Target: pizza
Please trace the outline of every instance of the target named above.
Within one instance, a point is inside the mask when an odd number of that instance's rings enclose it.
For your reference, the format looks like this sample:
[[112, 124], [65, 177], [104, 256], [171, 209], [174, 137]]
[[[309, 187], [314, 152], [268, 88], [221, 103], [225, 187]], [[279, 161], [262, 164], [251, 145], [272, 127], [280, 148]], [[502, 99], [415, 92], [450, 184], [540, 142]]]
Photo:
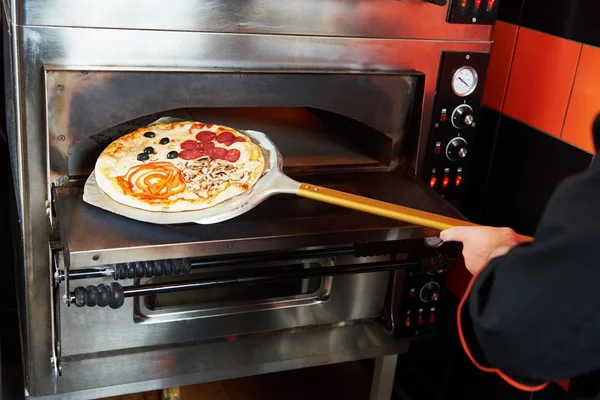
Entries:
[[175, 212], [199, 210], [213, 206], [247, 191], [259, 180], [265, 168], [265, 160], [260, 147], [247, 136], [236, 130], [225, 126], [191, 121], [157, 124], [140, 128], [117, 139], [104, 149], [97, 160], [94, 174], [99, 187], [112, 199], [123, 204], [148, 211]]

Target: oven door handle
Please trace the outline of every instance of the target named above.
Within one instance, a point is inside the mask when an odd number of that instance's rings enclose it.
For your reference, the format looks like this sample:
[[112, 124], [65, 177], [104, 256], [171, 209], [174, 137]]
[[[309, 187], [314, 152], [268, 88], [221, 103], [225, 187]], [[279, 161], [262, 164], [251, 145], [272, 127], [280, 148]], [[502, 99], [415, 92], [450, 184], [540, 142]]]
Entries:
[[281, 281], [363, 273], [379, 272], [419, 266], [423, 263], [417, 261], [386, 261], [368, 264], [345, 265], [289, 272], [261, 273], [249, 274], [244, 276], [201, 279], [166, 283], [162, 284], [148, 284], [124, 287], [114, 281], [108, 285], [102, 284], [96, 286], [78, 287], [70, 294], [68, 301], [78, 307], [108, 306], [114, 309], [120, 308], [124, 303], [124, 298], [153, 295], [185, 291], [253, 283], [271, 283]]

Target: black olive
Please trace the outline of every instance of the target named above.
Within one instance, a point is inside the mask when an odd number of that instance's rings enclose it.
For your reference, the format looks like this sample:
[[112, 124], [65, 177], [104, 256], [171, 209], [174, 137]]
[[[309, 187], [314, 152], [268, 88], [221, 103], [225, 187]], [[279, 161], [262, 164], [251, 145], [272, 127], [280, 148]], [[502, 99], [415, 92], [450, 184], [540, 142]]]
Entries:
[[155, 137], [155, 133], [151, 131], [147, 132], [143, 135], [148, 138], [153, 138]]
[[152, 147], [148, 147], [144, 149], [144, 153], [148, 154], [152, 154], [154, 153], [154, 149]]
[[176, 151], [171, 151], [167, 154], [167, 158], [170, 159], [174, 159], [178, 157], [178, 152]]
[[149, 159], [149, 154], [145, 153], [141, 153], [137, 155], [137, 160], [140, 161], [145, 161]]
[[162, 145], [165, 145], [169, 143], [170, 142], [169, 138], [165, 138], [167, 137], [163, 138], [162, 138], [159, 143]]

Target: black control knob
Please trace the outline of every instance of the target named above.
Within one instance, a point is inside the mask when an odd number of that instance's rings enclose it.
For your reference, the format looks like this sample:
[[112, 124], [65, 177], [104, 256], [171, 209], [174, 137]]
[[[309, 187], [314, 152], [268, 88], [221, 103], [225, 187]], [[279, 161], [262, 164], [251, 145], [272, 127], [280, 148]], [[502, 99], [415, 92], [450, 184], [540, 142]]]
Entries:
[[456, 161], [467, 156], [467, 150], [468, 146], [466, 140], [461, 137], [456, 137], [449, 142], [446, 149], [446, 155], [448, 159], [452, 161]]
[[421, 269], [429, 275], [436, 275], [445, 273], [450, 265], [451, 265], [456, 261], [450, 258], [446, 253], [442, 252], [437, 252], [431, 255], [422, 257], [420, 261], [421, 261]]
[[435, 302], [439, 299], [440, 295], [440, 287], [438, 283], [434, 282], [429, 282], [422, 287], [419, 294], [420, 300], [426, 303]]
[[452, 123], [454, 127], [458, 129], [462, 129], [476, 125], [474, 119], [474, 114], [473, 109], [468, 105], [464, 104], [459, 106], [453, 111], [452, 116]]

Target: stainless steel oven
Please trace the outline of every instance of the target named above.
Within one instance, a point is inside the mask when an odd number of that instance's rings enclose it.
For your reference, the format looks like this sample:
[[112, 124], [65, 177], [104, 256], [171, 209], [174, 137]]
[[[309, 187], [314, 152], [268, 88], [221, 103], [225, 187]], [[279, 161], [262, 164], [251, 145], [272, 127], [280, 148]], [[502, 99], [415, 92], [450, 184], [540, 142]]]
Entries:
[[[29, 397], [92, 398], [365, 358], [377, 358], [372, 398], [389, 398], [396, 354], [407, 351], [410, 342], [435, 333], [437, 308], [443, 305], [446, 271], [458, 263], [459, 248], [436, 241], [434, 231], [291, 196], [274, 197], [247, 214], [217, 225], [154, 225], [128, 219], [94, 207], [82, 201], [83, 185], [102, 149], [118, 136], [163, 117], [186, 118], [267, 132], [285, 156], [285, 173], [314, 183], [457, 218], [469, 167], [497, 3], [477, 9], [460, 1], [315, 0], [292, 3], [272, 0], [232, 1], [72, 1], [29, 0], [4, 2], [4, 47], [9, 135], [17, 210], [18, 287], [26, 392]], [[468, 80], [469, 88], [459, 87], [457, 78]]]

